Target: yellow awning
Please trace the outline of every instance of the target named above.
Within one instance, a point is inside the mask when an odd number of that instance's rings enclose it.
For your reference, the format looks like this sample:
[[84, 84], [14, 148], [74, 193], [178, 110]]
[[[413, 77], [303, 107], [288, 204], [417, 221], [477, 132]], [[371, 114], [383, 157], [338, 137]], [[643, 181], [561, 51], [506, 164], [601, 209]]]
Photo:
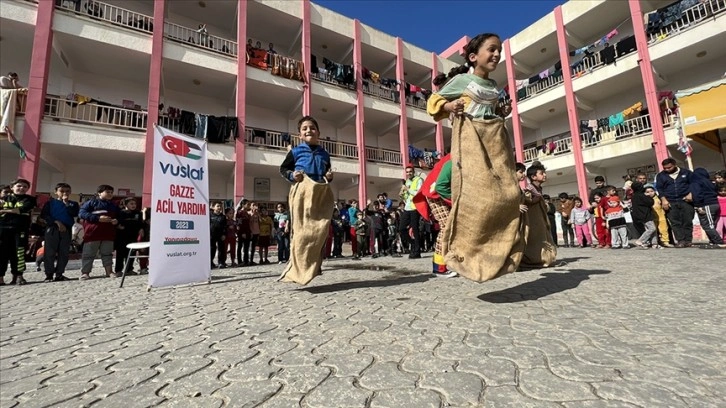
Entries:
[[726, 77], [694, 88], [679, 91], [675, 94], [679, 105], [680, 114], [683, 121], [685, 135], [689, 136], [723, 128], [726, 128]]

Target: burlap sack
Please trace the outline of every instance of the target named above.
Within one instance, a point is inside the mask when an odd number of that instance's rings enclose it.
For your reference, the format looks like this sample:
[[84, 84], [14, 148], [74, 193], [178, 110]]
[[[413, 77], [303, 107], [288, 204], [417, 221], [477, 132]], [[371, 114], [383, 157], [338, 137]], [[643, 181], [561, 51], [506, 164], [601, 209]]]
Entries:
[[290, 259], [279, 280], [286, 282], [294, 282], [305, 286], [316, 276], [320, 274], [322, 260], [322, 250], [327, 238], [333, 211], [334, 195], [328, 183], [317, 183], [306, 176], [302, 181], [292, 186], [289, 195], [290, 214], [292, 230], [291, 240]]
[[531, 193], [527, 193], [525, 202], [529, 207], [527, 214], [527, 220], [525, 240], [526, 244], [521, 264], [522, 267], [533, 268], [538, 268], [552, 266], [556, 260], [557, 252], [557, 248], [554, 244], [549, 221], [547, 214], [547, 206], [540, 195], [538, 203], [533, 203], [531, 197]]
[[453, 204], [443, 239], [443, 251], [447, 267], [465, 277], [478, 282], [486, 281], [516, 270], [520, 262], [524, 246], [520, 230], [520, 189], [516, 180], [512, 147], [502, 119], [481, 120], [466, 117], [454, 119], [451, 157], [452, 163], [452, 196]]

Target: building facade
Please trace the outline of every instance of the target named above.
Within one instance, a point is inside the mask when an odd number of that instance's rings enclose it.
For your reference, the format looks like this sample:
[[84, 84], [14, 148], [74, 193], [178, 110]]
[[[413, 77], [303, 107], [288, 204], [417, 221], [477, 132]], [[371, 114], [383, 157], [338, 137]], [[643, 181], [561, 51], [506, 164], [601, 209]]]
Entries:
[[[307, 1], [279, 1], [65, 0], [45, 1], [4, 0], [0, 9], [0, 73], [17, 72], [29, 90], [19, 109], [14, 132], [25, 155], [8, 142], [0, 144], [0, 170], [3, 182], [18, 176], [34, 181], [34, 192], [48, 192], [60, 180], [72, 184], [76, 193], [93, 193], [97, 184], [108, 183], [130, 195], [151, 197], [152, 156], [148, 152], [155, 124], [210, 140], [210, 199], [273, 201], [286, 200], [288, 185], [277, 172], [288, 145], [295, 143], [297, 119], [309, 113], [320, 121], [322, 143], [333, 157], [336, 178], [332, 185], [337, 199], [367, 199], [385, 191], [394, 199], [400, 187], [403, 164], [434, 151], [444, 151], [450, 142], [451, 129], [448, 120], [436, 125], [425, 112], [425, 98], [434, 76], [464, 62], [460, 53], [467, 37], [440, 54], [427, 51]], [[679, 9], [678, 21], [663, 22], [655, 19], [673, 1], [569, 1], [504, 43], [503, 61], [492, 77], [510, 92], [514, 109], [509, 121], [517, 158], [526, 163], [539, 159], [549, 170], [548, 192], [585, 193], [593, 175], [605, 175], [613, 185], [631, 170], [657, 171], [659, 161], [669, 155], [680, 158], [673, 102], [666, 93], [719, 79], [726, 67], [724, 0], [691, 1]], [[724, 167], [721, 153], [692, 142], [695, 165]]]

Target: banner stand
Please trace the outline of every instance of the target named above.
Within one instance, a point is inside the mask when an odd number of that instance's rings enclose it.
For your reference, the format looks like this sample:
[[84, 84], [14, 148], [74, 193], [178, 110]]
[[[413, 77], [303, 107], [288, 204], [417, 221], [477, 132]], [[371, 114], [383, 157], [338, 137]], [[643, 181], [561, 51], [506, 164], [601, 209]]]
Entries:
[[147, 292], [154, 288], [206, 282], [211, 284], [209, 193], [207, 143], [155, 125], [154, 130], [153, 171], [152, 186], [149, 270]]

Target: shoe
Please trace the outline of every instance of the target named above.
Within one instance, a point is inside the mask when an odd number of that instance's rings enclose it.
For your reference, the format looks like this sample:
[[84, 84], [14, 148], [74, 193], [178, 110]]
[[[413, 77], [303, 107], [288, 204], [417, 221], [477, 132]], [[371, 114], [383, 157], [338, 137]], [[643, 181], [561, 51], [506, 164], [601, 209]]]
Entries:
[[228, 266], [232, 268], [237, 267], [237, 264], [234, 262], [233, 262]]
[[658, 249], [663, 249], [664, 247], [660, 245], [656, 245], [653, 247], [651, 248]]
[[219, 264], [218, 267], [220, 269], [224, 269], [228, 266], [225, 264]]
[[439, 273], [433, 273], [434, 277], [441, 278], [452, 278], [458, 276], [458, 273], [457, 273], [453, 271], [447, 271], [449, 272]]
[[254, 266], [259, 265], [253, 261], [250, 262], [246, 265], [250, 266]]
[[67, 281], [71, 280], [63, 275], [59, 275], [54, 278], [53, 281], [58, 282], [63, 281]]
[[119, 277], [119, 274], [118, 274], [114, 272], [110, 273], [106, 273], [106, 276], [109, 278], [115, 278]]
[[213, 269], [217, 268], [217, 265], [213, 263], [211, 263], [210, 266], [211, 269]]
[[90, 275], [88, 274], [81, 274], [80, 278], [78, 279], [81, 280], [86, 280], [90, 279]]
[[680, 242], [674, 246], [676, 247], [674, 248], [684, 248], [686, 247], [684, 242]]
[[675, 246], [669, 243], [664, 243], [663, 242], [662, 247], [667, 248], [672, 248]]
[[419, 254], [409, 254], [409, 259], [421, 259], [421, 255]]
[[36, 271], [36, 272], [40, 272], [41, 271], [41, 267], [39, 266], [37, 266]]
[[684, 247], [687, 248], [689, 248], [693, 246], [694, 245], [690, 242], [686, 242], [685, 244], [684, 242]]
[[50, 283], [53, 282], [53, 278], [51, 277], [46, 277], [46, 279], [42, 282], [46, 283]]
[[356, 256], [351, 259], [359, 261], [362, 259], [360, 257]]
[[277, 262], [278, 265], [283, 264], [286, 262], [280, 261]]
[[16, 285], [23, 285], [27, 284], [27, 282], [22, 276], [18, 276]]
[[11, 281], [10, 280], [10, 285], [14, 285], [17, 284], [17, 275], [13, 275]]
[[[132, 270], [126, 272], [126, 276], [133, 276], [138, 275], [138, 273]], [[117, 276], [121, 276], [123, 274], [116, 272]]]
[[620, 249], [620, 247], [613, 246], [609, 248], [615, 250], [616, 249]]
[[264, 264], [270, 264], [270, 261], [267, 259], [265, 259]]
[[379, 255], [377, 254], [373, 254], [372, 257], [374, 259], [379, 257]]
[[148, 268], [142, 268], [139, 273], [140, 274], [148, 274]]
[[6, 284], [4, 280], [4, 278], [3, 276], [0, 280], [0, 286], [5, 286]]

